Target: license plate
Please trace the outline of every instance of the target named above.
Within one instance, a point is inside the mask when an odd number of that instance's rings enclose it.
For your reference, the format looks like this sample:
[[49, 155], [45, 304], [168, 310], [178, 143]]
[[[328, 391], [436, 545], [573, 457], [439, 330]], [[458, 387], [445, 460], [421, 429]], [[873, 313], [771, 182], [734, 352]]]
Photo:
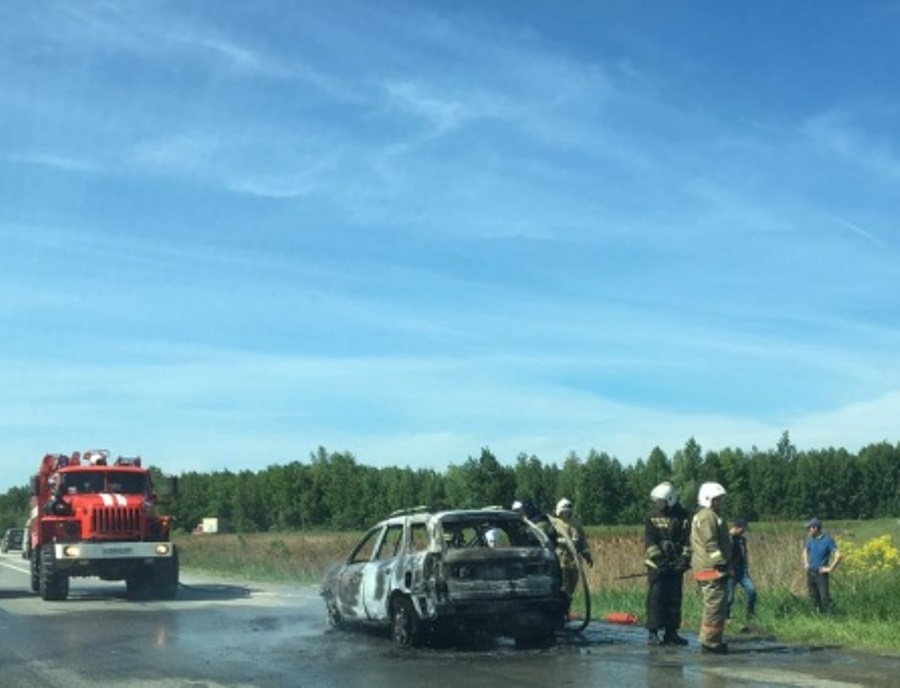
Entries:
[[124, 555], [131, 554], [133, 548], [127, 547], [104, 547], [101, 552], [105, 555]]

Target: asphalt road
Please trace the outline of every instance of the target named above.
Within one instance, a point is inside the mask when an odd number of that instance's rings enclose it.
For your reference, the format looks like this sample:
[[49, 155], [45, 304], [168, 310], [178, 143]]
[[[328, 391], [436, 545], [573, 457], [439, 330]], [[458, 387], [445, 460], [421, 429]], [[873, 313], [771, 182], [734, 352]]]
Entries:
[[561, 637], [555, 648], [523, 651], [504, 641], [478, 648], [432, 648], [399, 652], [387, 637], [376, 633], [327, 629], [323, 603], [314, 587], [226, 582], [185, 575], [177, 601], [142, 602], [125, 599], [124, 584], [74, 578], [67, 602], [44, 602], [30, 590], [26, 562], [15, 551], [0, 558], [0, 688], [211, 688], [230, 687], [401, 688], [425, 686], [470, 688], [599, 686], [710, 687], [792, 686], [834, 688], [857, 686], [894, 687], [900, 679], [900, 658], [853, 655], [835, 649], [785, 646], [770, 639], [747, 636], [729, 637], [733, 653], [725, 657], [700, 655], [694, 634], [688, 649], [647, 648], [641, 629], [593, 622], [583, 634]]

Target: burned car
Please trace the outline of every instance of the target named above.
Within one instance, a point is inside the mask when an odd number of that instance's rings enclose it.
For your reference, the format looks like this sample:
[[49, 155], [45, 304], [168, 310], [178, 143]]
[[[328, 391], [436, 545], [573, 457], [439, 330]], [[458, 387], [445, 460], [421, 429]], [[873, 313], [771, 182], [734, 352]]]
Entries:
[[562, 591], [560, 567], [552, 546], [544, 533], [516, 512], [497, 509], [461, 510], [433, 512], [423, 508], [395, 513], [369, 530], [343, 563], [329, 569], [321, 587], [331, 625], [364, 624], [387, 627], [398, 647], [415, 647], [430, 639], [465, 639], [504, 636], [514, 638], [517, 644], [532, 646], [552, 643], [556, 631], [564, 627], [567, 598]]

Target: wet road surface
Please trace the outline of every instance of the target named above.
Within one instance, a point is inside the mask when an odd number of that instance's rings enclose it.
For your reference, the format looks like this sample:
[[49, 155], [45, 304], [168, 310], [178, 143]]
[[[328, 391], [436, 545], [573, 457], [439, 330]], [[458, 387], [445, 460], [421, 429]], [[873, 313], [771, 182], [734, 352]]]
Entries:
[[900, 658], [854, 655], [837, 649], [788, 646], [766, 638], [738, 635], [728, 637], [733, 652], [727, 656], [702, 655], [692, 634], [690, 648], [648, 648], [642, 628], [594, 622], [582, 633], [562, 636], [554, 648], [524, 651], [502, 640], [485, 647], [448, 647], [398, 651], [383, 633], [328, 629], [323, 604], [315, 587], [216, 581], [186, 574], [177, 600], [140, 602], [126, 599], [122, 583], [104, 583], [95, 579], [73, 579], [70, 597], [66, 602], [44, 602], [28, 587], [27, 562], [12, 552], [0, 558], [0, 688], [212, 688], [229, 687], [402, 688], [423, 686], [471, 688], [596, 686], [711, 687], [796, 686], [830, 688], [858, 686], [891, 687], [900, 684]]

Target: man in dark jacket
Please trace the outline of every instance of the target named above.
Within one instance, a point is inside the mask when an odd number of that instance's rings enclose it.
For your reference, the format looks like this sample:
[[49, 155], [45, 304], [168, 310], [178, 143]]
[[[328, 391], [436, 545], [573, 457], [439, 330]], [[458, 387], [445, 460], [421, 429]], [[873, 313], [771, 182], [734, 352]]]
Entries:
[[732, 545], [732, 570], [727, 585], [728, 617], [731, 618], [732, 609], [734, 601], [736, 587], [743, 587], [746, 599], [746, 620], [748, 625], [754, 620], [757, 595], [756, 588], [750, 576], [747, 542], [745, 534], [747, 527], [747, 521], [743, 518], [737, 518], [730, 529]]
[[[650, 495], [654, 505], [652, 510], [645, 520], [645, 564], [647, 568], [648, 588], [646, 602], [647, 614], [648, 644], [686, 646], [689, 642], [678, 634], [682, 619], [681, 615], [684, 573], [690, 567], [690, 514], [679, 504], [676, 490], [670, 482], [663, 482], [654, 488]], [[658, 636], [661, 629], [664, 636]]]

